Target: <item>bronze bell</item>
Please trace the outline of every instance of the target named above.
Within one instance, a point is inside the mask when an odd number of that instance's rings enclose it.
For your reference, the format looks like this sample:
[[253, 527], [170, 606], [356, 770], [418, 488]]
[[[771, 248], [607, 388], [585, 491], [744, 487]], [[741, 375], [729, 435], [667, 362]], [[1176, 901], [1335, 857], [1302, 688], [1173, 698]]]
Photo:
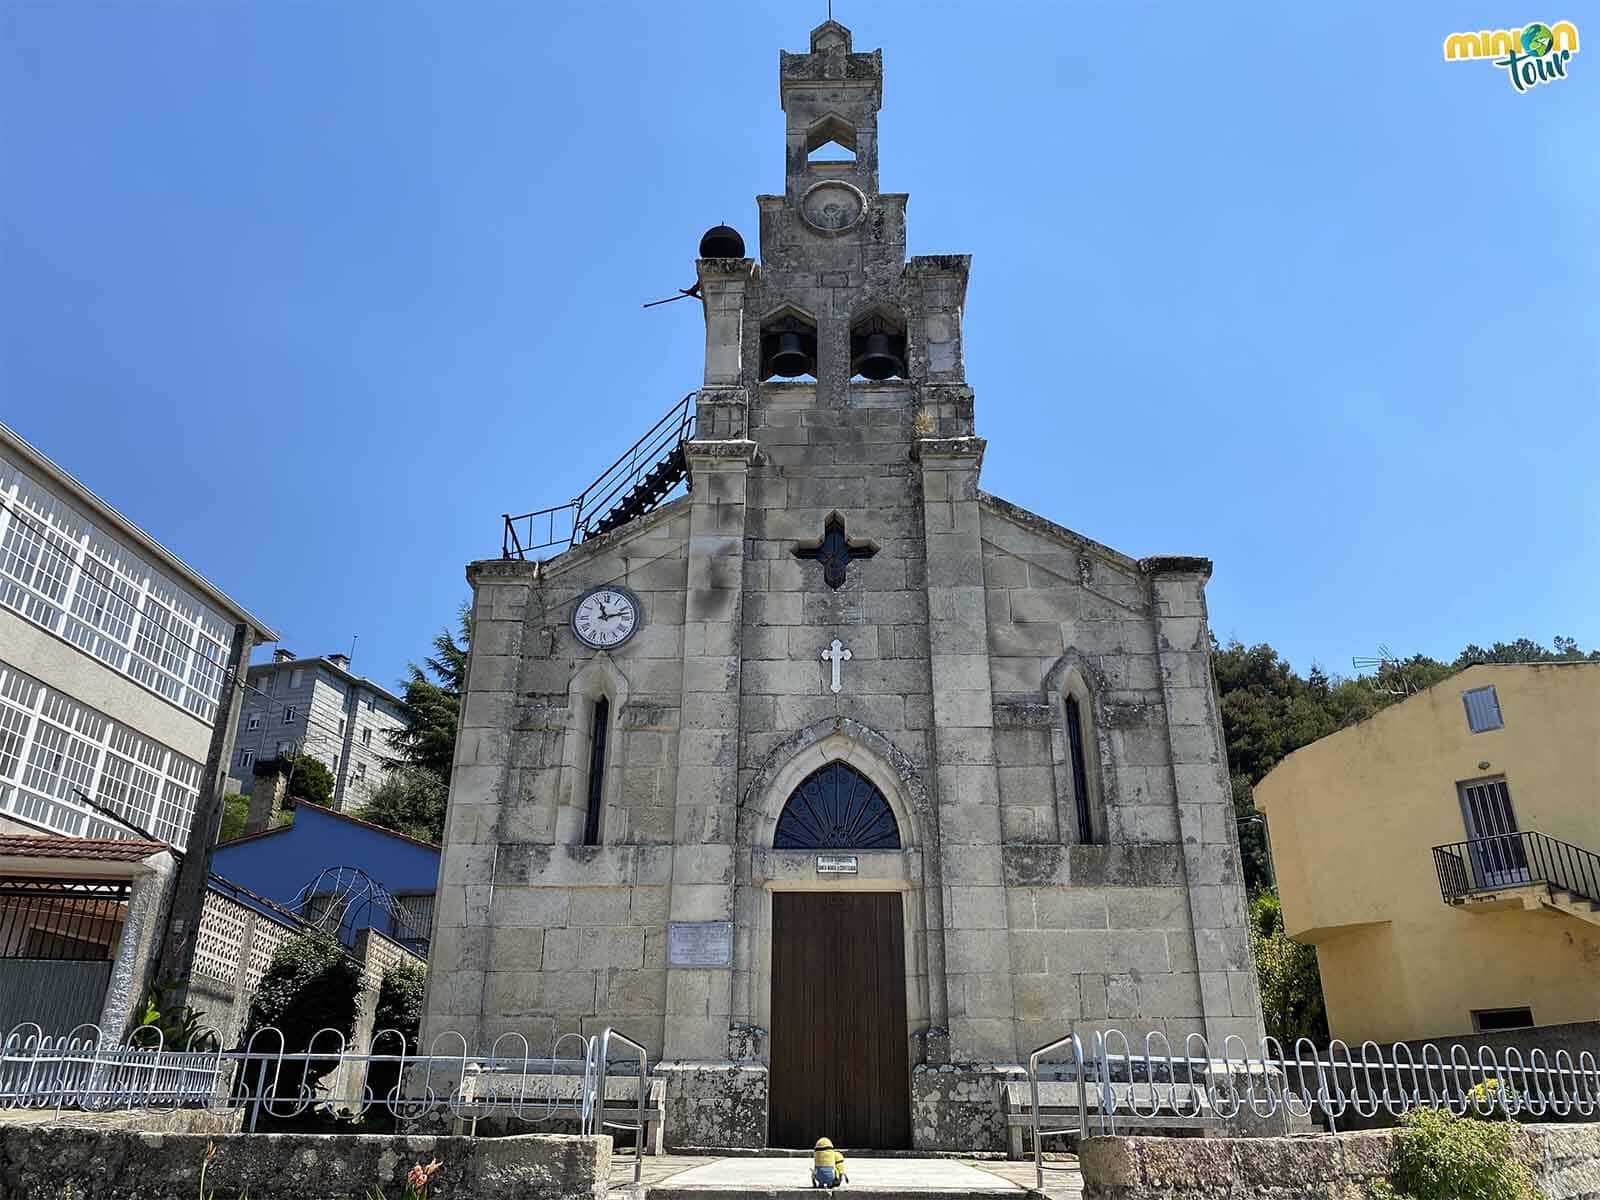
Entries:
[[792, 378], [814, 373], [814, 356], [807, 348], [803, 337], [799, 332], [786, 331], [779, 334], [769, 364], [771, 373], [779, 377]]
[[906, 373], [904, 361], [895, 352], [890, 335], [882, 332], [874, 332], [866, 335], [863, 341], [861, 353], [857, 355], [852, 363], [852, 374], [861, 376], [872, 381], [880, 381], [898, 377], [904, 378]]

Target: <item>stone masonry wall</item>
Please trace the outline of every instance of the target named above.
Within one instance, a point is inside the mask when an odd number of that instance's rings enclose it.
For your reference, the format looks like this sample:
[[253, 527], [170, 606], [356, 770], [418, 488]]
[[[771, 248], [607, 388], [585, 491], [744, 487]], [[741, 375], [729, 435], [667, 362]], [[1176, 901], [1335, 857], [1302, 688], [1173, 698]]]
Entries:
[[761, 1148], [767, 1144], [769, 1077], [766, 1067], [754, 1063], [728, 1063], [685, 1066], [669, 1063], [657, 1065], [655, 1075], [666, 1080], [663, 1129], [665, 1149], [678, 1153], [693, 1148]]
[[527, 1135], [493, 1138], [358, 1135], [157, 1133], [59, 1124], [0, 1124], [0, 1200], [42, 1200], [46, 1197], [76, 1200], [168, 1200], [199, 1195], [200, 1171], [210, 1144], [217, 1153], [206, 1174], [206, 1193], [229, 1197], [247, 1194], [254, 1200], [367, 1200], [375, 1187], [399, 1197], [410, 1166], [439, 1159], [443, 1164], [430, 1190], [457, 1200], [599, 1200], [607, 1194], [612, 1138]]
[[[1395, 1139], [1391, 1130], [1306, 1137], [1242, 1139], [1223, 1138], [1097, 1137], [1085, 1140], [1079, 1150], [1085, 1200], [1352, 1200], [1367, 1195], [1370, 1184], [1388, 1177]], [[1600, 1200], [1600, 1125], [1523, 1125], [1513, 1128], [1518, 1154], [1531, 1168], [1546, 1200]]]
[[[460, 1028], [470, 1039], [520, 1031], [541, 1054], [564, 1032], [592, 1032], [613, 1023], [661, 1055], [666, 1004], [665, 931], [673, 858], [688, 513], [680, 501], [615, 534], [588, 541], [555, 564], [493, 563], [475, 565], [474, 643], [451, 798], [431, 961], [427, 1028]], [[584, 591], [601, 584], [621, 584], [639, 596], [644, 622], [635, 637], [612, 653], [593, 653], [578, 642], [568, 623], [572, 604]], [[603, 795], [602, 846], [582, 846], [593, 701], [604, 695], [611, 712]]]
[[948, 1065], [919, 1065], [912, 1072], [912, 1145], [919, 1150], [927, 1150], [1000, 1153], [1006, 1150], [1006, 1127], [1002, 1096], [1003, 1083], [1026, 1077], [1020, 1069]]

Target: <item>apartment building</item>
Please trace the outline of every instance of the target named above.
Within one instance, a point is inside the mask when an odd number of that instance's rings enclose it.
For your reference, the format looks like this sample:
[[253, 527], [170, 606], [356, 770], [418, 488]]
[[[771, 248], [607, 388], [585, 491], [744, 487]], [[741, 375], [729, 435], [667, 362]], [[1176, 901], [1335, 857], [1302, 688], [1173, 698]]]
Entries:
[[337, 811], [358, 810], [385, 776], [384, 760], [392, 755], [388, 734], [406, 726], [399, 697], [373, 681], [350, 672], [350, 657], [337, 653], [315, 658], [299, 658], [290, 650], [278, 650], [272, 662], [251, 667], [229, 772], [231, 789], [250, 793], [256, 765], [297, 752], [311, 755], [329, 766], [336, 782], [331, 805]]

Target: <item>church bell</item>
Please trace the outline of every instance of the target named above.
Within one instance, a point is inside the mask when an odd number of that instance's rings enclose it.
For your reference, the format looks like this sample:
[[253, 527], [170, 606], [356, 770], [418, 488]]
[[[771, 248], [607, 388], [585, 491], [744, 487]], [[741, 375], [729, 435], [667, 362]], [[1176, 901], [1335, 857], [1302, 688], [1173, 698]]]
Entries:
[[786, 332], [778, 336], [777, 344], [771, 360], [772, 373], [781, 377], [795, 377], [813, 373], [815, 362], [804, 346], [800, 333]]
[[817, 340], [814, 332], [794, 318], [788, 318], [763, 335], [762, 379], [771, 377], [792, 378], [815, 374]]
[[871, 382], [907, 377], [905, 334], [878, 315], [873, 315], [853, 328], [851, 339], [851, 375], [863, 377]]
[[890, 335], [879, 332], [869, 334], [864, 338], [862, 352], [854, 358], [852, 364], [852, 374], [861, 376], [872, 381], [880, 381], [905, 376], [905, 366], [901, 357], [894, 352]]

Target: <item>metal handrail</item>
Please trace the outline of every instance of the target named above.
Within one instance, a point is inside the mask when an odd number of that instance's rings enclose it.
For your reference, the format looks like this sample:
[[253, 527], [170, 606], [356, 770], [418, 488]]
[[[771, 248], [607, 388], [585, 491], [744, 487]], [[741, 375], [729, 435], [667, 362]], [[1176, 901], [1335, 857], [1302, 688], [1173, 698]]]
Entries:
[[[503, 559], [524, 559], [529, 554], [564, 543], [570, 548], [586, 538], [596, 520], [605, 516], [614, 501], [647, 474], [665, 455], [692, 436], [695, 420], [694, 402], [697, 392], [688, 393], [574, 499], [558, 505], [518, 515], [503, 514]], [[542, 541], [535, 532], [542, 527]]]
[[[637, 1123], [635, 1127], [635, 1157], [634, 1180], [636, 1184], [641, 1181], [646, 1129], [646, 1094], [649, 1082], [647, 1049], [643, 1046], [608, 1025], [594, 1042], [594, 1053], [598, 1077], [595, 1093], [597, 1101], [590, 1119], [591, 1128], [587, 1132], [600, 1134], [605, 1126], [606, 1089], [610, 1043], [614, 1039], [633, 1049], [638, 1054], [639, 1070]], [[611, 1122], [612, 1128], [628, 1128], [625, 1124]]]
[[1491, 891], [1535, 883], [1545, 884], [1549, 892], [1565, 891], [1590, 902], [1600, 902], [1600, 854], [1539, 832], [1528, 831], [1477, 838], [1435, 846], [1432, 851], [1443, 900], [1454, 902], [1474, 892]]
[[1087, 1131], [1087, 1095], [1082, 1041], [1077, 1034], [1073, 1033], [1036, 1049], [1029, 1055], [1028, 1066], [1031, 1100], [1031, 1121], [1037, 1190], [1044, 1191], [1044, 1166], [1041, 1135], [1055, 1135], [1071, 1132], [1070, 1129], [1042, 1130], [1040, 1125], [1039, 1080], [1038, 1066], [1042, 1056], [1068, 1045], [1072, 1046], [1077, 1069], [1080, 1133]]

